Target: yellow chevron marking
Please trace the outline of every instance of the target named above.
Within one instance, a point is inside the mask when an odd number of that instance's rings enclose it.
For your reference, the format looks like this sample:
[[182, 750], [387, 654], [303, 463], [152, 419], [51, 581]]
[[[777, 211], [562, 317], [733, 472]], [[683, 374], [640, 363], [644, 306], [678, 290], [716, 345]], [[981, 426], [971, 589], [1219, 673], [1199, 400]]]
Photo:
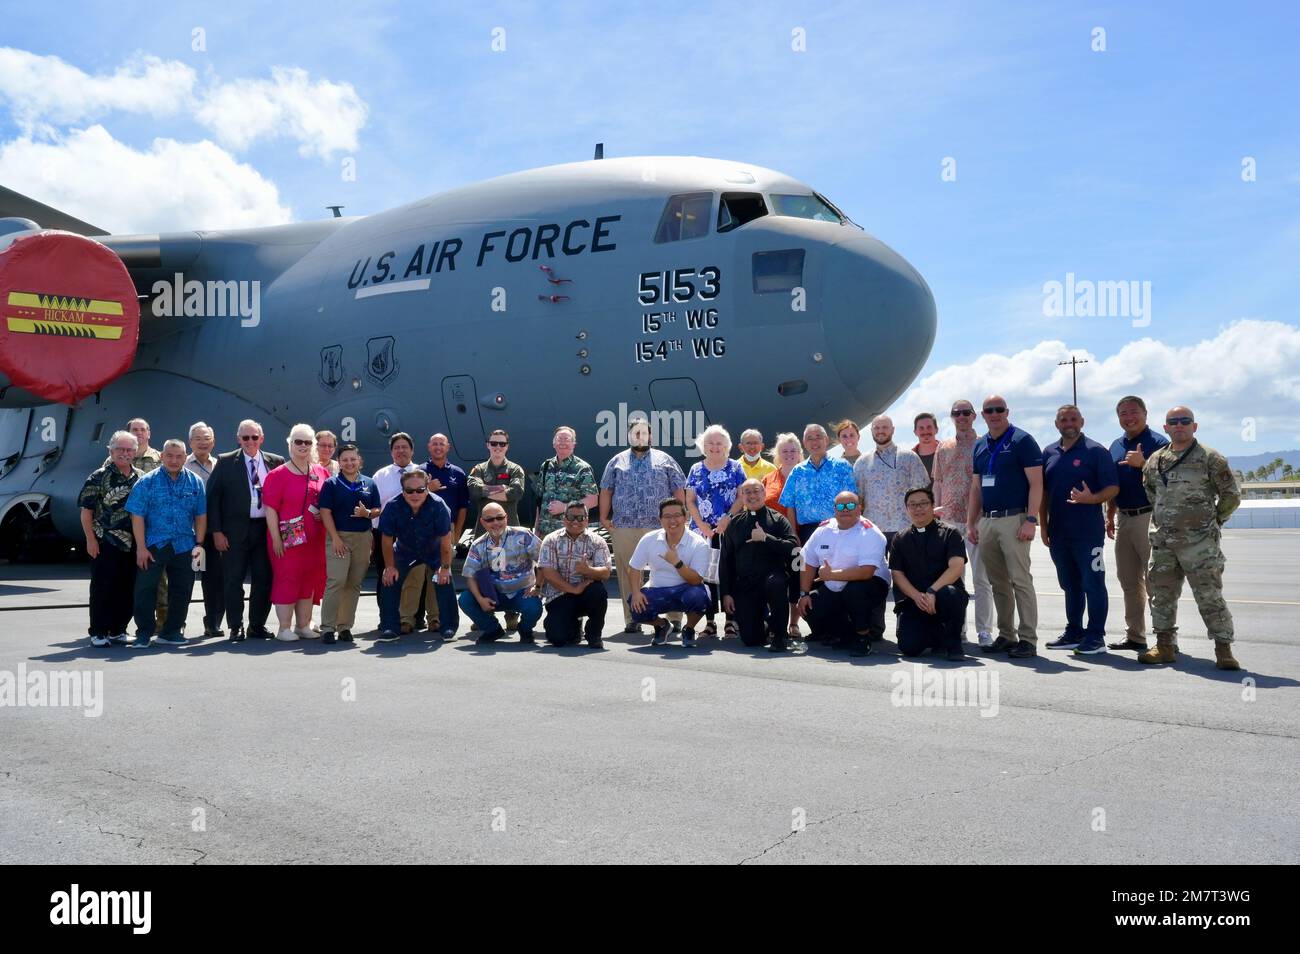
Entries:
[[13, 332], [81, 338], [90, 338], [116, 340], [122, 338], [122, 327], [104, 326], [64, 321], [38, 320], [9, 316], [6, 319], [8, 329]]

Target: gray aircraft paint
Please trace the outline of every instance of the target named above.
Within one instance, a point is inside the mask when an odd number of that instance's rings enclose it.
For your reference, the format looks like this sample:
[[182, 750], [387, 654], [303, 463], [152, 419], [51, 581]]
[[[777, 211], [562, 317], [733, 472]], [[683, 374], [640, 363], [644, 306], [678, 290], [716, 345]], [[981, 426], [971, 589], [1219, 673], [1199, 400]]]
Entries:
[[[48, 507], [59, 532], [79, 539], [75, 500], [85, 476], [103, 461], [109, 435], [137, 415], [150, 420], [155, 447], [202, 418], [217, 430], [217, 453], [232, 449], [238, 420], [252, 417], [264, 423], [267, 449], [282, 453], [288, 427], [301, 420], [337, 432], [352, 418], [369, 472], [389, 462], [386, 436], [402, 429], [415, 435], [418, 462], [430, 433], [444, 431], [453, 441], [452, 460], [467, 466], [485, 458], [484, 437], [497, 426], [511, 433], [510, 457], [533, 472], [551, 453], [551, 431], [562, 422], [578, 428], [578, 453], [599, 469], [621, 447], [596, 446], [597, 423], [627, 409], [699, 415], [732, 431], [758, 426], [770, 445], [776, 432], [845, 417], [863, 420], [889, 405], [910, 384], [927, 359], [937, 327], [934, 300], [924, 280], [903, 258], [855, 225], [772, 214], [771, 194], [812, 196], [812, 188], [775, 171], [730, 161], [682, 157], [645, 157], [581, 162], [529, 170], [442, 193], [381, 213], [259, 229], [96, 238], [120, 254], [143, 296], [159, 282], [259, 282], [259, 315], [255, 325], [237, 315], [157, 317], [143, 300], [139, 348], [132, 369], [74, 408], [45, 404], [13, 388], [0, 395], [0, 509]], [[804, 249], [802, 311], [790, 291], [755, 293], [751, 270], [754, 253]], [[655, 233], [670, 196], [710, 192], [709, 231], [702, 237], [655, 244]], [[724, 234], [716, 229], [723, 193], [760, 193], [770, 212]], [[685, 300], [642, 304], [667, 273]], [[684, 447], [668, 447], [685, 464]]]

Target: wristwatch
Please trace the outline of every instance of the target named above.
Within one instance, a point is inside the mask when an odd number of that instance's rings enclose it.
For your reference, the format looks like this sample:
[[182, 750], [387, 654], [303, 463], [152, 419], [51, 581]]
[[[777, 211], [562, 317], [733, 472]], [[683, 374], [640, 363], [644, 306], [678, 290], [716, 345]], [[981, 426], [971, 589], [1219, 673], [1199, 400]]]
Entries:
[[800, 591], [800, 598], [807, 597], [811, 596], [811, 591]]
[[1025, 517], [1026, 522], [1036, 525], [1039, 524], [1038, 517], [1031, 515]]
[[675, 568], [679, 570], [684, 567], [684, 561], [678, 560], [674, 565]]
[[937, 595], [936, 591], [933, 586], [931, 586], [926, 588], [925, 593], [931, 595]]

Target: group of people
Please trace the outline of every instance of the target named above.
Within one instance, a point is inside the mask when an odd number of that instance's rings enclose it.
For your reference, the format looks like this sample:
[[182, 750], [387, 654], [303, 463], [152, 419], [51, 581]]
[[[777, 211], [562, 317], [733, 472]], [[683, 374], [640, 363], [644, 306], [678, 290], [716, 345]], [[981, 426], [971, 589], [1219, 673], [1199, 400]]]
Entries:
[[[1064, 404], [1054, 419], [1061, 438], [1045, 447], [1010, 421], [1007, 401], [993, 394], [979, 408], [961, 399], [950, 408], [956, 436], [940, 443], [935, 414], [917, 415], [912, 448], [895, 445], [893, 421], [881, 414], [870, 423], [870, 450], [852, 420], [827, 429], [817, 423], [776, 437], [770, 460], [758, 430], [743, 431], [735, 459], [726, 428], [711, 425], [696, 439], [701, 458], [688, 471], [651, 443], [648, 420], [630, 420], [627, 448], [610, 459], [600, 477], [576, 454], [577, 432], [561, 425], [533, 484], [538, 513], [530, 528], [519, 524], [527, 472], [508, 457], [510, 435], [500, 429], [488, 436], [486, 460], [466, 472], [448, 460], [451, 444], [444, 434], [430, 436], [426, 463], [417, 466], [410, 434], [389, 438], [390, 462], [367, 477], [359, 448], [301, 423], [289, 430], [286, 458], [264, 450], [260, 424], [241, 421], [236, 450], [214, 457], [215, 434], [202, 421], [190, 427], [189, 446], [174, 438], [153, 450], [147, 421], [136, 419], [109, 440], [109, 458], [86, 482], [79, 502], [92, 568], [89, 636], [96, 647], [123, 643], [133, 615], [139, 644], [181, 644], [196, 567], [201, 568], [205, 635], [255, 639], [351, 641], [363, 579], [375, 567], [382, 642], [423, 628], [454, 639], [464, 612], [482, 644], [515, 632], [524, 644], [535, 644], [538, 623], [549, 644], [601, 647], [610, 578], [616, 571], [626, 634], [650, 625], [652, 646], [679, 634], [684, 648], [719, 634], [780, 653], [807, 635], [865, 656], [885, 634], [885, 613], [892, 589], [899, 651], [961, 660], [971, 597], [980, 650], [1021, 660], [1037, 655], [1037, 604], [1030, 567], [1030, 545], [1037, 533], [1049, 549], [1065, 599], [1066, 629], [1046, 646], [1086, 654], [1135, 649], [1145, 664], [1176, 660], [1176, 604], [1187, 578], [1223, 669], [1235, 669], [1232, 620], [1222, 595], [1219, 531], [1241, 499], [1224, 455], [1197, 442], [1195, 417], [1183, 406], [1166, 413], [1163, 438], [1151, 430], [1142, 398], [1128, 395], [1116, 407], [1122, 434], [1107, 448], [1085, 436], [1080, 408]], [[1126, 638], [1107, 645], [1104, 542], [1114, 538], [1117, 568], [1125, 603]], [[451, 562], [473, 505], [480, 525], [467, 550], [458, 593]], [[252, 579], [244, 628], [244, 577]], [[1156, 645], [1147, 641], [1147, 599]], [[589, 527], [594, 509], [605, 535]], [[977, 412], [988, 430], [976, 434]], [[278, 628], [266, 627], [273, 606]]]

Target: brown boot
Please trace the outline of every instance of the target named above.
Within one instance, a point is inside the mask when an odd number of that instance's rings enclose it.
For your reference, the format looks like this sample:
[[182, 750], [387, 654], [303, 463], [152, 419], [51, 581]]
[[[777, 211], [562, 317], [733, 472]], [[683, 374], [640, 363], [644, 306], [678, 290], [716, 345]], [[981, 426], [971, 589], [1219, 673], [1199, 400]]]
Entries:
[[1240, 665], [1233, 655], [1231, 641], [1215, 639], [1216, 668], [1223, 670], [1240, 670]]
[[1139, 661], [1146, 664], [1167, 663], [1175, 663], [1177, 656], [1177, 649], [1173, 635], [1165, 634], [1157, 634], [1157, 645], [1138, 656]]

